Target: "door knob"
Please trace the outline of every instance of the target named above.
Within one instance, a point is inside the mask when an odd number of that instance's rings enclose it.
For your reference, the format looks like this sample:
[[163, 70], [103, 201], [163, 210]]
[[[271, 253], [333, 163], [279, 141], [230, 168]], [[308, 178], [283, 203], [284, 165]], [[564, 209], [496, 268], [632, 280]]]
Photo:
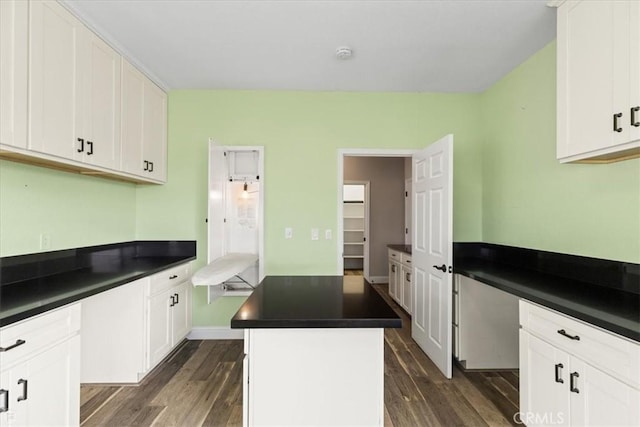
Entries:
[[440, 266], [438, 266], [434, 265], [433, 267], [438, 270], [443, 271], [441, 272], [446, 272], [446, 265], [444, 264]]

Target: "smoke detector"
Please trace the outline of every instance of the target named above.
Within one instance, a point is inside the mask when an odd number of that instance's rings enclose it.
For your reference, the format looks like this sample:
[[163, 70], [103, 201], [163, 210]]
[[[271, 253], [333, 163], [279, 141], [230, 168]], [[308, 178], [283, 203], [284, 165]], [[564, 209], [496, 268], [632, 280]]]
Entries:
[[349, 47], [344, 46], [342, 47], [338, 47], [336, 51], [336, 55], [337, 59], [342, 60], [346, 60], [351, 58], [353, 53], [352, 54], [352, 49]]

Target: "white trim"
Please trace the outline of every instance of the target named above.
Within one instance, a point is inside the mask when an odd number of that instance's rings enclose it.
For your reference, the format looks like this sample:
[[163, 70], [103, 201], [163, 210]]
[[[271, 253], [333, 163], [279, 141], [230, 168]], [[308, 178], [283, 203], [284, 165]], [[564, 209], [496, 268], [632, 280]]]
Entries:
[[389, 281], [389, 277], [387, 276], [373, 276], [368, 279], [369, 283], [374, 284], [387, 284]]
[[341, 148], [336, 151], [338, 156], [337, 163], [337, 183], [338, 187], [337, 196], [338, 201], [337, 204], [337, 236], [336, 240], [337, 244], [337, 269], [336, 274], [342, 277], [344, 270], [344, 264], [342, 255], [343, 249], [343, 196], [344, 174], [344, 156], [373, 157], [412, 157], [414, 153], [418, 152], [418, 149], [384, 149], [350, 148]]
[[232, 329], [228, 327], [193, 327], [189, 334], [187, 335], [187, 339], [192, 340], [216, 340], [239, 339], [244, 339], [244, 329]]

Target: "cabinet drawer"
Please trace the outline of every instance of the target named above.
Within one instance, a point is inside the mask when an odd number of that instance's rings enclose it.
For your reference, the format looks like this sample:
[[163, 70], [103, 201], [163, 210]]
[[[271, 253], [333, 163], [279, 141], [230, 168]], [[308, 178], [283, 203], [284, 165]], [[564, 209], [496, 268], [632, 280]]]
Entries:
[[191, 263], [186, 263], [175, 267], [165, 270], [150, 277], [150, 293], [151, 295], [165, 290], [190, 278], [191, 274]]
[[392, 249], [388, 249], [388, 256], [390, 260], [394, 260], [400, 262], [401, 260], [401, 253], [398, 251]]
[[14, 347], [0, 353], [0, 365], [3, 369], [8, 368], [13, 364], [38, 353], [59, 342], [78, 333], [80, 329], [80, 319], [81, 315], [80, 304], [73, 304], [33, 317], [0, 329], [0, 347], [5, 348]]
[[402, 264], [408, 267], [412, 268], [411, 257], [411, 255], [403, 252], [402, 254], [401, 252], [401, 260]]
[[555, 346], [583, 360], [626, 383], [636, 388], [640, 388], [640, 345], [624, 338], [581, 321], [520, 299], [520, 324], [522, 328]]

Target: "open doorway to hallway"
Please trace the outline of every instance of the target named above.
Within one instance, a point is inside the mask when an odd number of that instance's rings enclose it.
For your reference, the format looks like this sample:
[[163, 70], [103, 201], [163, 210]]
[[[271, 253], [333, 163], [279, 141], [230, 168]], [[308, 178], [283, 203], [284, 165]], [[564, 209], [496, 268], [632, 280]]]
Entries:
[[[406, 181], [411, 182], [411, 163], [409, 154], [392, 152], [387, 155], [368, 154], [344, 155], [342, 171], [342, 235], [343, 239], [341, 251], [343, 268], [342, 272], [345, 276], [362, 275], [370, 283], [388, 283], [388, 257], [387, 244], [410, 244], [410, 218], [410, 208], [406, 206], [410, 199], [410, 191], [406, 187]], [[352, 191], [365, 191], [365, 197], [358, 199]], [[362, 219], [357, 218], [362, 214]]]

